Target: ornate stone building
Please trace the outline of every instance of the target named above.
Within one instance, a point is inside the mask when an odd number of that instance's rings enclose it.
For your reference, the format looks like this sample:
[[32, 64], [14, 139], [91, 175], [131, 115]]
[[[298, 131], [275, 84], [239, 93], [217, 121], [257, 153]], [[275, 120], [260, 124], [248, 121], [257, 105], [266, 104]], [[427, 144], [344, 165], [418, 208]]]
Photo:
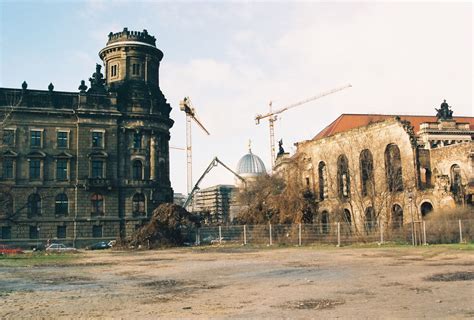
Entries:
[[0, 241], [28, 244], [55, 238], [78, 246], [99, 239], [112, 239], [129, 235], [148, 218], [154, 208], [162, 202], [172, 202], [173, 194], [169, 177], [169, 131], [174, 122], [170, 118], [171, 109], [159, 87], [159, 66], [164, 54], [156, 46], [156, 39], [145, 30], [141, 32], [129, 31], [125, 28], [122, 32], [109, 34], [107, 45], [98, 53], [105, 66], [103, 75], [99, 64], [90, 79], [90, 89], [82, 80], [77, 92], [57, 92], [51, 83], [46, 91], [29, 89], [25, 81], [20, 89], [0, 88], [0, 111], [2, 115], [0, 178]]
[[276, 172], [288, 178], [297, 177], [305, 188], [314, 194], [319, 212], [314, 218], [314, 222], [327, 223], [341, 221], [368, 228], [381, 221], [385, 224], [396, 226], [413, 219], [418, 220], [433, 210], [451, 208], [462, 206], [473, 209], [474, 179], [474, 117], [452, 117], [452, 110], [444, 101], [436, 116], [401, 116], [391, 115], [345, 114], [341, 116], [310, 140], [297, 143], [297, 153], [291, 157], [283, 155], [277, 159]]

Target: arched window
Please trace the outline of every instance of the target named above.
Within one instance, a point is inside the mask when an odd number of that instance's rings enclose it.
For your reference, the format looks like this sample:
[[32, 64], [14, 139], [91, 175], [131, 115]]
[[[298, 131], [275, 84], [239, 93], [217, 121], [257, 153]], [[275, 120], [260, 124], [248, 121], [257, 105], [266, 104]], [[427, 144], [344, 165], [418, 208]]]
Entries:
[[401, 206], [397, 204], [394, 204], [392, 208], [392, 218], [391, 220], [393, 229], [394, 228], [398, 228], [402, 227], [403, 223], [403, 210]]
[[329, 214], [327, 211], [323, 211], [321, 215], [321, 223], [322, 233], [324, 234], [328, 234], [330, 230], [329, 218]]
[[337, 163], [337, 171], [338, 187], [339, 197], [342, 199], [349, 198], [350, 196], [350, 179], [348, 161], [346, 156], [341, 154], [338, 158]]
[[344, 209], [344, 213], [343, 217], [344, 221], [342, 221], [350, 225], [352, 222], [351, 213], [349, 209]]
[[143, 180], [143, 169], [142, 162], [139, 160], [134, 160], [133, 163], [132, 168], [133, 166], [133, 171], [132, 175], [134, 180]]
[[386, 176], [388, 188], [390, 192], [395, 191], [403, 191], [403, 186], [402, 167], [400, 151], [397, 145], [393, 144], [389, 144], [386, 148], [385, 153], [385, 158]]
[[322, 161], [321, 161], [318, 166], [319, 187], [319, 200], [323, 200], [327, 198], [327, 179], [326, 164]]
[[36, 193], [32, 194], [28, 197], [28, 216], [30, 217], [34, 216], [41, 215], [41, 197]]
[[132, 201], [132, 210], [134, 214], [144, 214], [146, 213], [145, 208], [145, 196], [141, 193], [137, 193], [133, 196]]
[[57, 195], [55, 199], [55, 214], [58, 215], [67, 215], [68, 213], [68, 198], [66, 194], [62, 193], [61, 193]]
[[11, 194], [6, 192], [0, 192], [0, 217], [4, 217], [9, 216], [13, 213], [13, 198]]
[[365, 196], [373, 194], [374, 179], [373, 170], [373, 158], [370, 150], [366, 149], [360, 153], [361, 188], [362, 195]]
[[461, 169], [459, 165], [455, 164], [451, 166], [450, 173], [451, 190], [456, 199], [456, 201], [458, 201], [462, 200], [462, 186]]
[[433, 207], [431, 203], [426, 201], [422, 203], [420, 209], [422, 216], [423, 217], [424, 217], [432, 211], [433, 211]]
[[101, 194], [95, 193], [91, 196], [91, 214], [94, 215], [103, 215], [104, 213], [104, 198]]
[[365, 228], [367, 233], [369, 233], [374, 230], [377, 224], [377, 222], [374, 209], [372, 207], [368, 207], [365, 211]]

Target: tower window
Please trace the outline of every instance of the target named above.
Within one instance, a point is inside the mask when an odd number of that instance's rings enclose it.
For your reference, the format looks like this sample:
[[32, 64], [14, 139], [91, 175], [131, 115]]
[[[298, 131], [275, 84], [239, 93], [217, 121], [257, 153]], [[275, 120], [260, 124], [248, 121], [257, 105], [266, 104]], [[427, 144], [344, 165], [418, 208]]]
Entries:
[[133, 173], [132, 171], [133, 179], [136, 180], [143, 180], [143, 166], [141, 161], [140, 160], [137, 160], [133, 161]]
[[132, 64], [132, 75], [138, 75], [136, 76], [140, 75], [140, 64]]
[[112, 65], [111, 68], [111, 77], [116, 77], [117, 75], [118, 65]]
[[142, 137], [141, 133], [134, 133], [133, 142], [133, 148], [136, 149], [141, 149], [142, 147]]
[[133, 196], [132, 201], [132, 210], [134, 214], [145, 214], [145, 196], [141, 193], [137, 193]]

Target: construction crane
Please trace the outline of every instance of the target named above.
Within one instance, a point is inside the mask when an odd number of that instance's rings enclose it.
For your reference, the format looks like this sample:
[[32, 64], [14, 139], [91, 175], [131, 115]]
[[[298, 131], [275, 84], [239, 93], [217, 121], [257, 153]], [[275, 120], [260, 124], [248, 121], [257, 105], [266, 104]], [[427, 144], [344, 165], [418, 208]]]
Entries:
[[187, 167], [187, 189], [188, 195], [191, 191], [192, 185], [192, 150], [191, 119], [208, 135], [210, 135], [209, 131], [205, 128], [201, 122], [197, 117], [195, 109], [193, 106], [189, 97], [185, 97], [180, 103], [180, 110], [186, 112], [186, 145]]
[[346, 84], [346, 85], [327, 91], [315, 96], [306, 99], [287, 106], [281, 108], [275, 111], [272, 110], [272, 103], [270, 100], [269, 107], [269, 112], [265, 114], [261, 115], [256, 115], [255, 119], [257, 126], [263, 118], [268, 118], [269, 121], [270, 133], [271, 161], [272, 170], [275, 162], [275, 149], [274, 126], [274, 122], [278, 119], [276, 115], [285, 111], [312, 101], [323, 97], [343, 90], [353, 86], [350, 84]]
[[189, 194], [183, 206], [185, 208], [187, 208], [190, 204], [193, 198], [196, 191], [199, 190], [199, 186], [201, 182], [208, 173], [215, 167], [219, 164], [220, 164], [225, 168], [232, 173], [246, 185], [246, 180], [231, 169], [216, 157], [214, 157], [214, 158], [201, 176], [198, 180]]

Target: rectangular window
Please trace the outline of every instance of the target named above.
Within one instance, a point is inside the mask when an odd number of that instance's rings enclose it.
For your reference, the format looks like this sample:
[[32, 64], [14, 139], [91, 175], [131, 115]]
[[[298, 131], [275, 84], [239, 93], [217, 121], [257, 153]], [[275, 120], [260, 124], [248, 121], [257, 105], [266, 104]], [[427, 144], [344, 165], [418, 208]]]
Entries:
[[103, 168], [104, 162], [101, 160], [92, 160], [92, 167], [91, 172], [92, 178], [103, 178], [104, 174], [103, 173]]
[[39, 227], [35, 226], [30, 226], [29, 229], [29, 238], [32, 239], [38, 239], [39, 237]]
[[41, 177], [41, 160], [37, 159], [30, 159], [29, 164], [29, 175], [30, 179], [40, 179]]
[[132, 64], [132, 75], [140, 75], [140, 64]]
[[36, 130], [31, 130], [30, 133], [30, 147], [42, 147], [42, 131]]
[[92, 236], [95, 238], [101, 238], [102, 236], [102, 226], [100, 225], [96, 226], [93, 226], [92, 229]]
[[1, 239], [7, 240], [5, 239], [11, 239], [11, 227], [9, 226], [3, 226], [1, 229]]
[[9, 158], [5, 158], [3, 161], [3, 178], [6, 179], [13, 179], [14, 177], [14, 160]]
[[15, 130], [5, 129], [3, 130], [3, 134], [2, 141], [4, 146], [14, 147], [15, 145]]
[[58, 239], [62, 239], [66, 238], [66, 234], [67, 228], [66, 226], [57, 226], [57, 237]]
[[103, 132], [94, 132], [96, 131], [92, 132], [92, 147], [99, 148], [103, 148]]
[[112, 67], [111, 65], [111, 77], [116, 77], [117, 75], [117, 65], [113, 65]]
[[64, 132], [61, 131], [57, 132], [57, 148], [68, 148], [68, 132]]
[[142, 137], [141, 133], [134, 133], [133, 142], [133, 148], [136, 149], [141, 149], [142, 147]]
[[68, 179], [68, 160], [64, 159], [58, 159], [56, 163], [56, 178], [57, 180], [61, 180], [63, 181]]

